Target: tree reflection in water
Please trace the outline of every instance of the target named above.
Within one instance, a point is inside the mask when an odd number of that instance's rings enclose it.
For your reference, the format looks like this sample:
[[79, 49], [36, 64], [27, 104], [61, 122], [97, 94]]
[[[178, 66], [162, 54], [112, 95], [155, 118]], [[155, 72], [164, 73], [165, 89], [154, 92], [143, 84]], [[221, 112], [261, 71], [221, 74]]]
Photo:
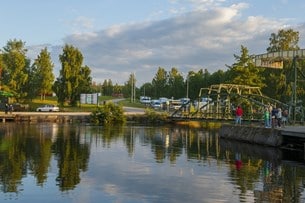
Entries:
[[[55, 182], [59, 191], [74, 191], [81, 182], [81, 173], [87, 173], [91, 170], [89, 164], [92, 154], [92, 148], [110, 149], [118, 142], [122, 142], [130, 161], [137, 153], [141, 153], [137, 149], [142, 147], [149, 149], [151, 158], [155, 163], [150, 163], [156, 167], [169, 163], [171, 167], [181, 167], [196, 169], [199, 175], [190, 177], [197, 181], [203, 176], [202, 172], [216, 169], [211, 165], [216, 164], [216, 168], [226, 172], [230, 183], [234, 186], [230, 194], [233, 197], [225, 197], [227, 201], [236, 199], [241, 202], [248, 202], [249, 198], [256, 202], [304, 202], [304, 179], [305, 173], [303, 160], [298, 160], [298, 163], [287, 160], [286, 152], [279, 149], [219, 139], [217, 130], [198, 129], [178, 126], [98, 126], [46, 124], [20, 124], [8, 123], [0, 125], [0, 188], [2, 193], [21, 193], [28, 188], [22, 188], [24, 178], [28, 176], [35, 177], [36, 185], [42, 187], [47, 183], [52, 160], [57, 163], [57, 170]], [[195, 202], [203, 197], [197, 197], [193, 194], [185, 195], [181, 190], [173, 195], [180, 200], [191, 200]], [[158, 193], [160, 199], [165, 198], [165, 193], [156, 191], [152, 193]], [[161, 183], [154, 188], [164, 188], [168, 183]], [[124, 156], [119, 157], [109, 157], [109, 159], [121, 160]], [[139, 185], [137, 189], [144, 193], [143, 186]], [[211, 199], [220, 197], [214, 197], [210, 194], [206, 194]], [[185, 185], [194, 189], [195, 185]], [[184, 160], [183, 166], [178, 161]], [[124, 162], [132, 165], [128, 160]], [[105, 164], [110, 164], [105, 159]], [[174, 179], [172, 184], [176, 184]]]
[[74, 188], [80, 181], [80, 172], [87, 170], [87, 166], [89, 158], [90, 151], [88, 143], [81, 143], [82, 136], [79, 128], [68, 128], [68, 130], [65, 128], [60, 128], [59, 132], [58, 132], [56, 141], [52, 144], [52, 151], [56, 158], [58, 162], [58, 166], [59, 170], [58, 176], [56, 179], [61, 190], [69, 190]]
[[43, 184], [46, 180], [52, 154], [53, 154], [58, 163], [58, 167], [59, 171], [57, 179], [56, 179], [61, 190], [66, 190], [73, 189], [80, 181], [80, 172], [86, 170], [90, 151], [88, 143], [80, 143], [81, 135], [78, 128], [72, 128], [68, 126], [64, 126], [58, 130], [57, 124], [53, 125], [46, 124], [40, 125], [36, 125], [18, 124], [18, 130], [15, 129], [16, 125], [13, 124], [1, 125], [1, 133], [0, 137], [1, 143], [0, 150], [1, 164], [0, 171], [1, 177], [0, 181], [1, 185], [1, 190], [4, 192], [19, 192], [18, 186], [20, 186], [22, 182], [22, 178], [30, 174], [36, 177], [37, 185], [43, 186]]

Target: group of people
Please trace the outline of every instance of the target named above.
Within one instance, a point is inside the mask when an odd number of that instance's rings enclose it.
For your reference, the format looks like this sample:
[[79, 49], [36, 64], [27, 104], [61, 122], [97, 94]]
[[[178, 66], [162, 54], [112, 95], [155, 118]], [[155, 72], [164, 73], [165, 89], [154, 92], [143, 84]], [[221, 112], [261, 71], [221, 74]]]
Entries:
[[[275, 106], [269, 105], [271, 106], [266, 107], [264, 113], [264, 124], [266, 128], [274, 128], [276, 127], [281, 128], [281, 127], [286, 125], [287, 124], [288, 112], [289, 111], [285, 110], [284, 111], [280, 108], [276, 108]], [[241, 125], [243, 113], [243, 110], [240, 105], [238, 105], [235, 111], [236, 118], [235, 119], [235, 125]]]
[[12, 113], [13, 109], [13, 105], [11, 104], [6, 103], [5, 106], [5, 114], [9, 113], [8, 112]]
[[274, 106], [270, 105], [270, 106], [265, 108], [264, 115], [264, 124], [266, 128], [274, 128], [276, 127], [281, 128], [281, 127], [286, 125], [287, 123], [288, 111], [286, 110], [283, 111], [281, 108], [276, 108], [276, 106]]

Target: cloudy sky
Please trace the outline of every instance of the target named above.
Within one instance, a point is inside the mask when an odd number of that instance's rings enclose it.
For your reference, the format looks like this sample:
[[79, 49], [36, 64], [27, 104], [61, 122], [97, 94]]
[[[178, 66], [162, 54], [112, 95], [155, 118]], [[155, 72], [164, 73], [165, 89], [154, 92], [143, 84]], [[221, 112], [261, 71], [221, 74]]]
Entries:
[[131, 73], [135, 73], [138, 87], [146, 82], [151, 82], [157, 71], [158, 67], [162, 67], [169, 71], [173, 66], [185, 75], [191, 70], [196, 71], [203, 68], [212, 73], [220, 69], [226, 70], [226, 64], [231, 65], [234, 61], [234, 54], [239, 55], [241, 45], [246, 46], [251, 54], [264, 54], [269, 44], [270, 33], [276, 33], [280, 29], [291, 28], [300, 32], [300, 47], [305, 48], [305, 0], [299, 0], [194, 0], [58, 0], [47, 1], [35, 0], [9, 0], [1, 3], [0, 36], [0, 48], [4, 47], [9, 40], [16, 39], [24, 41], [28, 49], [28, 57], [34, 59], [43, 47], [47, 47], [51, 53], [55, 68], [54, 72], [56, 76], [60, 67], [57, 56], [62, 53], [62, 47], [66, 44], [71, 44], [80, 50], [84, 57], [84, 65], [88, 65], [92, 71], [92, 77], [95, 82], [101, 83], [106, 79], [111, 79], [113, 83], [124, 84]]

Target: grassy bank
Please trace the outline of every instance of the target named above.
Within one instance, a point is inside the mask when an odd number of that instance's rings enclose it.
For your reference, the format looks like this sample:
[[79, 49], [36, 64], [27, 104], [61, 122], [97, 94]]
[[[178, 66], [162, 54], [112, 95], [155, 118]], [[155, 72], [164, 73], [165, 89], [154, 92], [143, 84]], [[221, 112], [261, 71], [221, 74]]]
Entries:
[[[63, 105], [65, 106], [60, 106], [61, 111], [68, 112], [80, 112], [78, 111], [87, 112], [91, 112], [95, 110], [96, 110], [97, 105], [95, 104], [80, 104], [76, 107], [72, 107], [67, 104]], [[45, 104], [51, 104], [59, 106], [56, 97], [48, 97], [44, 100], [41, 100], [40, 97], [38, 97], [27, 103], [29, 106], [29, 111], [36, 111], [37, 107], [38, 107]], [[140, 102], [131, 103], [129, 99], [124, 99], [118, 102], [118, 103], [126, 107], [135, 107], [142, 108], [146, 107], [144, 105], [139, 103]], [[99, 99], [100, 103], [112, 101], [111, 100], [119, 99], [118, 98], [107, 96], [101, 96]]]

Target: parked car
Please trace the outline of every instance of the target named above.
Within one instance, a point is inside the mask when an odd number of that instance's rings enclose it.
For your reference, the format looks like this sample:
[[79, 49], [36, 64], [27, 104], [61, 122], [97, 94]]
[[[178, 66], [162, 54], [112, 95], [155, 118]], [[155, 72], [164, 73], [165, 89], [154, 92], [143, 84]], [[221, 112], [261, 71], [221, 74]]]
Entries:
[[151, 102], [151, 97], [145, 96], [141, 96], [140, 99], [140, 103], [145, 104], [150, 104]]
[[58, 107], [54, 105], [50, 105], [46, 104], [48, 105], [44, 105], [37, 108], [36, 111], [41, 112], [57, 112], [59, 111], [59, 107]]
[[181, 100], [177, 99], [179, 100], [171, 100], [170, 103], [170, 109], [174, 109], [175, 110], [180, 109], [182, 104]]
[[161, 102], [158, 100], [152, 100], [151, 103], [151, 107], [155, 109], [161, 109]]

